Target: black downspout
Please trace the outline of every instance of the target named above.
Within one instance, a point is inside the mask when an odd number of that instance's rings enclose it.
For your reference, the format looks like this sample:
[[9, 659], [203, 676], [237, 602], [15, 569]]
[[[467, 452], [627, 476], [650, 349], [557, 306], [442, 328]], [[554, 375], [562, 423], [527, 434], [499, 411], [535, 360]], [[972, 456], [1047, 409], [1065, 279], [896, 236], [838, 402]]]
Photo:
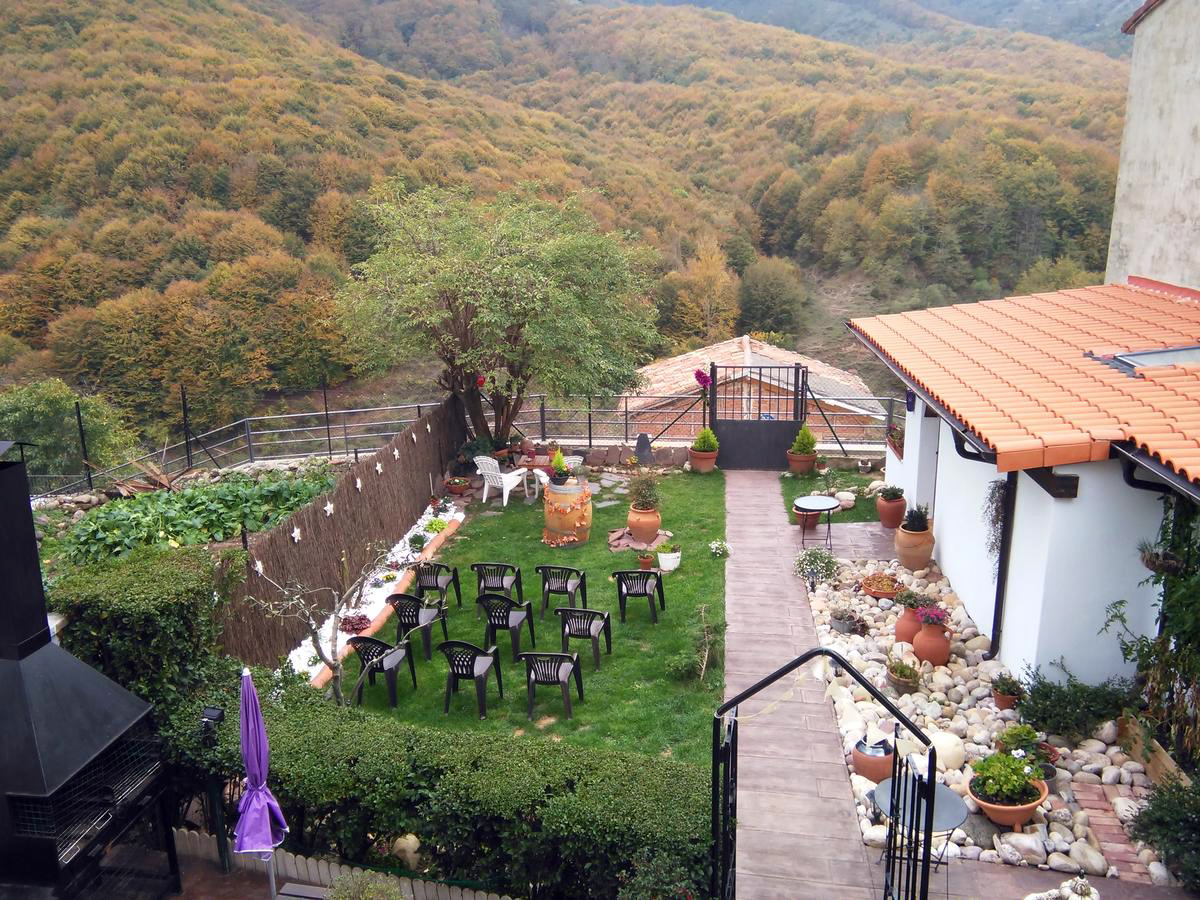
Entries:
[[1002, 522], [1001, 537], [997, 567], [997, 576], [990, 647], [983, 655], [983, 659], [992, 660], [998, 655], [1001, 643], [1006, 592], [1011, 551], [1017, 489], [1019, 473], [1015, 471], [1008, 473], [1002, 512]]

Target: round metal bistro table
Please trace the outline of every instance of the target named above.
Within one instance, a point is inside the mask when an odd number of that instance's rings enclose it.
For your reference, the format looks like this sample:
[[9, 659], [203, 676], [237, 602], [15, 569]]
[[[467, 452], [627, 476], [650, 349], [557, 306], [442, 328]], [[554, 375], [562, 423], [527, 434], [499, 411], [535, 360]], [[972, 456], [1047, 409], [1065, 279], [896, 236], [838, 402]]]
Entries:
[[[961, 797], [945, 785], [935, 783], [933, 794], [933, 820], [931, 837], [946, 835], [947, 839], [936, 854], [931, 851], [935, 869], [945, 862], [944, 856], [949, 835], [966, 821], [969, 812]], [[887, 778], [877, 784], [873, 794], [873, 800], [882, 817], [892, 821], [891, 799], [893, 778]], [[905, 814], [911, 815], [911, 811], [903, 809], [900, 819], [895, 823], [902, 836], [911, 834], [918, 842], [925, 823], [905, 821]], [[916, 778], [909, 773], [909, 794], [917, 789]]]
[[[832, 497], [822, 495], [797, 497], [793, 505], [793, 510], [798, 513], [826, 513], [826, 534], [825, 543], [828, 550], [832, 553], [832, 537], [831, 533], [832, 513], [841, 508], [840, 502]], [[807, 529], [801, 524], [802, 546], [806, 546]]]

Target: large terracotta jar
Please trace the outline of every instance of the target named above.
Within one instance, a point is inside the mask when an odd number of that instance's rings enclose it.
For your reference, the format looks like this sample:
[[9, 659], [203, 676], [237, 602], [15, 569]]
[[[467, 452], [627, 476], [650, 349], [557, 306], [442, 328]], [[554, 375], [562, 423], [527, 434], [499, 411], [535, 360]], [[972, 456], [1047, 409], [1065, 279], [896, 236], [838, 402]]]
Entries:
[[713, 471], [716, 465], [718, 451], [699, 451], [689, 448], [689, 459], [690, 465], [693, 471], [699, 473], [709, 473]]
[[631, 506], [627, 516], [627, 526], [633, 539], [638, 542], [650, 545], [656, 538], [661, 525], [661, 516], [657, 509], [644, 510]]
[[950, 645], [948, 629], [944, 625], [936, 624], [922, 624], [920, 629], [912, 639], [913, 649], [914, 654], [922, 661], [927, 661], [936, 666], [943, 666], [949, 661], [950, 653]]
[[924, 531], [910, 531], [901, 525], [896, 531], [894, 542], [897, 558], [900, 564], [911, 571], [916, 571], [927, 567], [931, 559], [934, 545], [934, 537], [931, 528]]
[[915, 635], [921, 630], [922, 624], [917, 616], [915, 609], [906, 607], [896, 623], [894, 628], [895, 640], [899, 642], [912, 643]]
[[807, 474], [813, 471], [817, 457], [817, 453], [805, 454], [800, 454], [794, 453], [789, 450], [787, 454], [789, 469], [793, 474]]
[[1039, 797], [1030, 803], [1017, 806], [1002, 805], [990, 803], [979, 798], [971, 789], [972, 785], [968, 784], [968, 792], [978, 805], [988, 819], [997, 825], [1011, 828], [1015, 831], [1019, 831], [1029, 822], [1040, 803], [1045, 801], [1048, 795], [1048, 787], [1044, 781], [1039, 780], [1032, 782], [1039, 790]]
[[880, 523], [884, 528], [897, 529], [902, 523], [906, 507], [906, 501], [904, 497], [900, 497], [894, 500], [888, 500], [880, 496], [876, 496], [876, 508]]

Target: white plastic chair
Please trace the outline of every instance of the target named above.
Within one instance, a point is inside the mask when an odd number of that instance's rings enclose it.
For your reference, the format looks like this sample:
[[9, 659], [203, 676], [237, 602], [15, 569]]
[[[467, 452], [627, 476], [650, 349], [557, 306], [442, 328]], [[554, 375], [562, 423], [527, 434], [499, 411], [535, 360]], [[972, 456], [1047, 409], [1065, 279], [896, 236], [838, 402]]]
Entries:
[[533, 475], [534, 498], [537, 499], [541, 489], [550, 483], [549, 476], [546, 472], [539, 468], [535, 467], [529, 471], [525, 477], [526, 485], [526, 493], [528, 497], [528, 479], [529, 475]]
[[481, 456], [473, 458], [478, 472], [484, 479], [483, 502], [487, 501], [489, 490], [494, 487], [500, 490], [502, 494], [502, 505], [507, 506], [510, 491], [519, 484], [528, 498], [528, 487], [525, 481], [527, 469], [523, 468], [517, 468], [509, 472], [501, 472], [497, 460], [490, 457]]

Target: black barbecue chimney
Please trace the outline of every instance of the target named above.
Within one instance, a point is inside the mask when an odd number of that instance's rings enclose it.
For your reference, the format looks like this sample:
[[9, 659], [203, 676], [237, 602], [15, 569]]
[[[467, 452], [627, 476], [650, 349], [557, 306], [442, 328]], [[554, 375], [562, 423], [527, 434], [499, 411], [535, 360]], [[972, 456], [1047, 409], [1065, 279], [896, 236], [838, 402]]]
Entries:
[[161, 779], [160, 753], [149, 726], [150, 705], [52, 642], [46, 618], [46, 605], [25, 467], [20, 461], [0, 463], [0, 897], [35, 895], [19, 892], [19, 886], [50, 886], [55, 897], [74, 895], [64, 887], [79, 877], [79, 870], [94, 843], [114, 840], [114, 830], [134, 800]]

